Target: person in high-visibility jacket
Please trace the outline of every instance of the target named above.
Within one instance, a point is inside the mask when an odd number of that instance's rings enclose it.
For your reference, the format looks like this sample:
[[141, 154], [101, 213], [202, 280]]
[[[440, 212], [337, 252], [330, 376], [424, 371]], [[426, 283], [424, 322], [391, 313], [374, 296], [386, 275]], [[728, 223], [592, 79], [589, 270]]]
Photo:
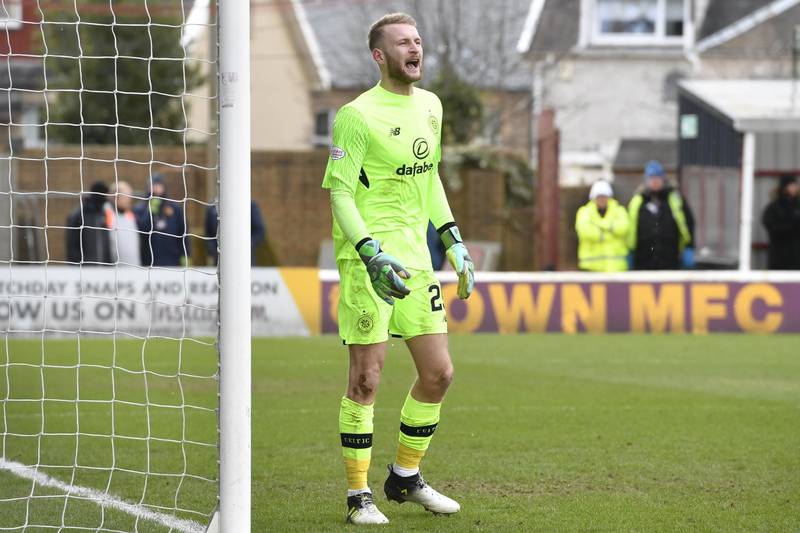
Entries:
[[693, 214], [684, 196], [667, 182], [663, 166], [657, 161], [653, 160], [646, 164], [644, 174], [644, 184], [631, 199], [628, 208], [631, 226], [628, 236], [628, 247], [632, 253], [633, 270], [671, 270], [694, 267], [694, 249], [693, 245], [694, 223]]
[[591, 188], [588, 202], [577, 211], [575, 226], [579, 241], [578, 252], [579, 268], [586, 271], [607, 272], [624, 271], [628, 269], [628, 259], [627, 237], [629, 226], [629, 217], [626, 209], [613, 198], [613, 193], [610, 183], [603, 181], [596, 181]]

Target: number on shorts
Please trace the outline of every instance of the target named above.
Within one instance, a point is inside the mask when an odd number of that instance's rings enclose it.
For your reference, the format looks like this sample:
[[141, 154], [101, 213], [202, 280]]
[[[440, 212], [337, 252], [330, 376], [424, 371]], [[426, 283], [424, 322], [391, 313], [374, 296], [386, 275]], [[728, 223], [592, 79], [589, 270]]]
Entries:
[[439, 285], [435, 284], [429, 285], [428, 292], [430, 293], [434, 293], [430, 300], [431, 304], [431, 308], [432, 312], [440, 311], [444, 308], [441, 302], [441, 294]]

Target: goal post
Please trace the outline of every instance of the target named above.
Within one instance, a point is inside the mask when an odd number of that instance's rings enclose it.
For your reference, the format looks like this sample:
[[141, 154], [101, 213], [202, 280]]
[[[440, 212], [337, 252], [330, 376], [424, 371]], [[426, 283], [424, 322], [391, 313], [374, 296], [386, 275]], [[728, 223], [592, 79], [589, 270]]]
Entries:
[[251, 371], [250, 196], [251, 192], [250, 163], [250, 4], [242, 1], [221, 1], [219, 5], [219, 76], [220, 168], [220, 217], [219, 234], [220, 256], [219, 272], [220, 282], [220, 499], [220, 531], [250, 531], [251, 477]]
[[163, 532], [249, 531], [251, 511], [250, 81], [249, 2], [213, 0], [82, 0], [78, 1], [0, 0], [0, 335], [0, 531], [62, 530]]

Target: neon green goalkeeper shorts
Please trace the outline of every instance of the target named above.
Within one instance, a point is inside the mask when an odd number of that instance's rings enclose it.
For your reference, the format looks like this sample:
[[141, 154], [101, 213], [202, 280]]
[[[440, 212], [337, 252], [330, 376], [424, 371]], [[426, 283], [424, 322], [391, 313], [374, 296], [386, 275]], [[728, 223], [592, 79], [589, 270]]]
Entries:
[[408, 270], [412, 277], [404, 282], [411, 292], [404, 299], [394, 299], [394, 305], [388, 304], [378, 297], [371, 285], [365, 266], [361, 261], [342, 260], [337, 262], [340, 278], [338, 313], [339, 333], [345, 344], [374, 344], [387, 341], [389, 334], [406, 339], [421, 335], [443, 333], [447, 333], [447, 323], [440, 283], [430, 270]]

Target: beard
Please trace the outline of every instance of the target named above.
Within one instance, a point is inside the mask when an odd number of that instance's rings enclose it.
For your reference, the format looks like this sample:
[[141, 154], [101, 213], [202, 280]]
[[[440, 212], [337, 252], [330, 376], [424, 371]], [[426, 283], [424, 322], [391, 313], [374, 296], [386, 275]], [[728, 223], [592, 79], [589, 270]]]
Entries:
[[387, 52], [386, 57], [387, 72], [389, 77], [393, 79], [404, 83], [409, 84], [422, 80], [423, 76], [422, 69], [422, 57], [419, 58], [419, 65], [416, 73], [410, 73], [406, 71], [405, 61], [396, 58]]

